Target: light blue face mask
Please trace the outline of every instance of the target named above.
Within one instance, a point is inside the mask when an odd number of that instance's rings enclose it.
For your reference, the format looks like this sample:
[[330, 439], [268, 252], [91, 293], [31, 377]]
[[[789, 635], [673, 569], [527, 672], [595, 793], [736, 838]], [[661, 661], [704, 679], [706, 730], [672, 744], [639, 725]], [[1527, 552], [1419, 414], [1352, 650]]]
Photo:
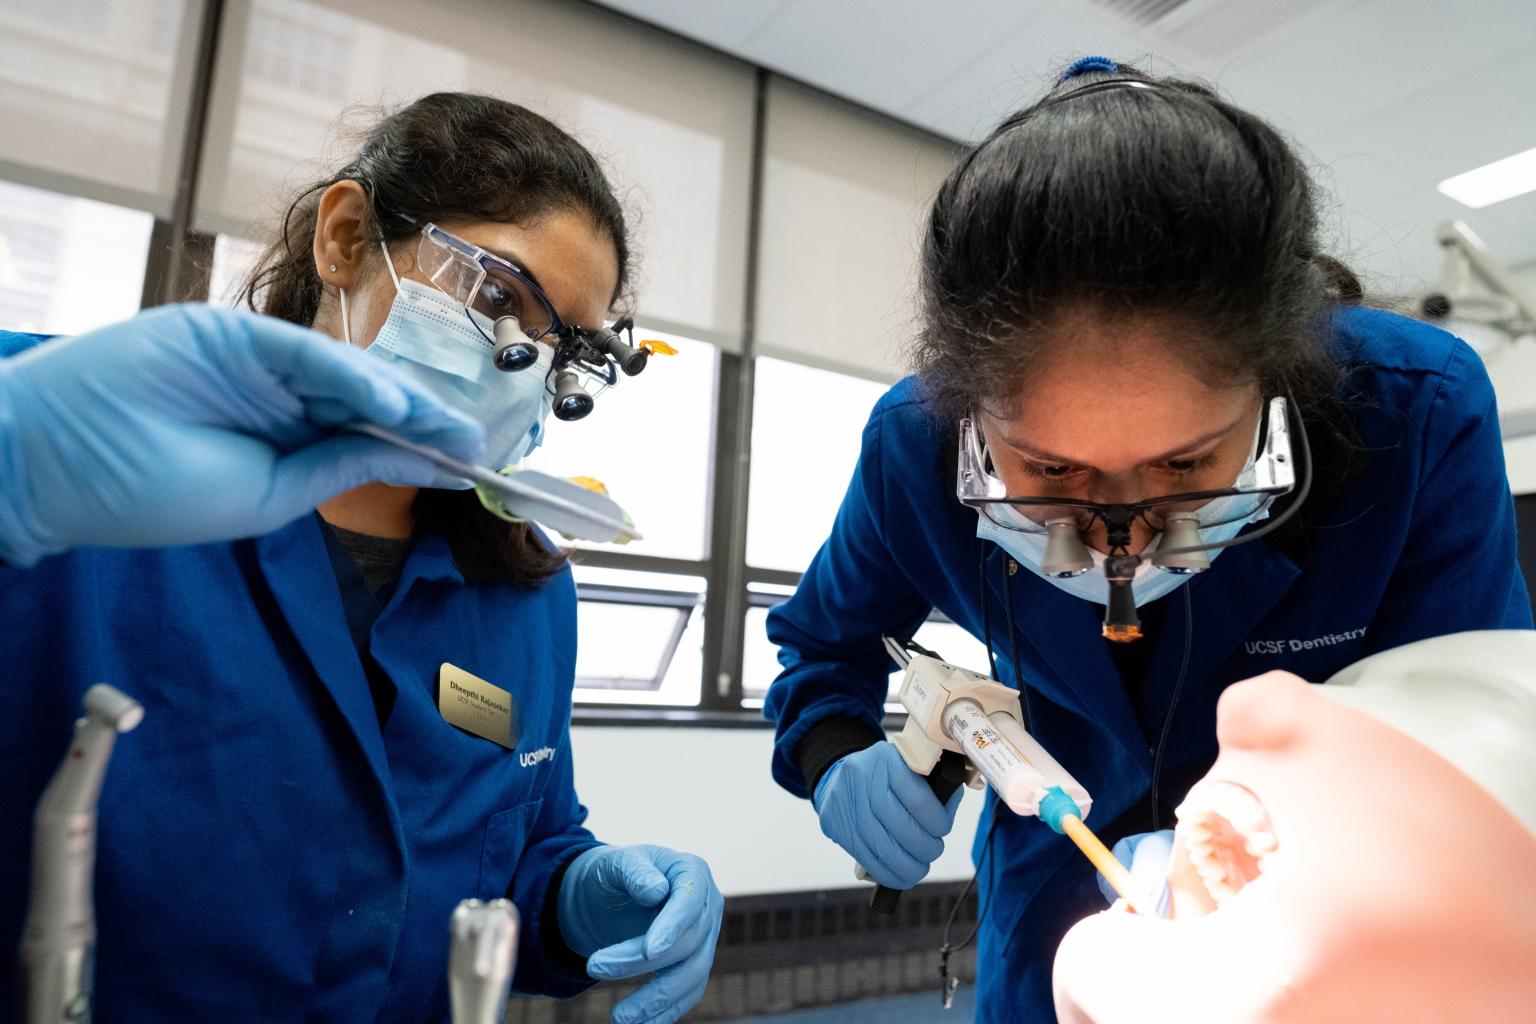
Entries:
[[[385, 250], [385, 258], [397, 291], [385, 321], [367, 351], [394, 364], [448, 405], [483, 424], [487, 433], [486, 462], [496, 468], [518, 464], [541, 444], [552, 401], [545, 383], [555, 354], [551, 346], [540, 344], [537, 364], [512, 374], [497, 369], [492, 360], [492, 348], [469, 317], [481, 319], [488, 335], [494, 336], [493, 325], [481, 314], [468, 310], [437, 288], [397, 276]], [[341, 294], [344, 339], [351, 342], [345, 292]]]
[[[1017, 509], [1004, 505], [994, 509], [992, 514], [1005, 519], [1017, 519], [1020, 529], [1009, 529], [994, 522], [985, 515], [978, 514], [977, 537], [997, 544], [1017, 562], [1041, 578], [1075, 597], [1106, 606], [1109, 599], [1109, 585], [1103, 571], [1106, 555], [1096, 550], [1088, 551], [1094, 562], [1093, 568], [1077, 576], [1063, 577], [1048, 575], [1042, 570], [1048, 540], [1045, 533], [1024, 529], [1033, 524]], [[1134, 603], [1138, 608], [1170, 593], [1186, 582], [1194, 574], [1171, 572], [1144, 561], [1138, 566], [1132, 585]], [[1269, 516], [1268, 507], [1262, 507], [1245, 518], [1239, 518], [1198, 530], [1202, 543], [1214, 543], [1234, 538], [1247, 523], [1261, 521]], [[1154, 551], [1164, 535], [1159, 533], [1147, 544], [1146, 552]], [[1226, 548], [1215, 548], [1205, 554], [1213, 562]], [[1228, 497], [1215, 500], [1226, 503], [1241, 499]], [[1261, 501], [1254, 497], [1254, 504], [1261, 505]]]

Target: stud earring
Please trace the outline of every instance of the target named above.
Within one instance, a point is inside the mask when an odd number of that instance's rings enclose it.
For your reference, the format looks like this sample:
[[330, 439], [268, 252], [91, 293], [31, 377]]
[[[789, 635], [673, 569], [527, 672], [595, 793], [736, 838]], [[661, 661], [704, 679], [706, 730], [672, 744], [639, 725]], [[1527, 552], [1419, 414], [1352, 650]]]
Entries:
[[337, 267], [335, 264], [331, 264], [329, 267], [330, 272], [335, 273], [337, 272]]

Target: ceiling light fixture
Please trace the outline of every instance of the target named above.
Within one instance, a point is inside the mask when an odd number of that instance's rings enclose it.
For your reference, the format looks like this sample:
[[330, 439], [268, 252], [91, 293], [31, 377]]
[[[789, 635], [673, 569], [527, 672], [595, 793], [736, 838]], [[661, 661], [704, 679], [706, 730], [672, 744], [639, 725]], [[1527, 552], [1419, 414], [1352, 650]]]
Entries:
[[1436, 187], [1440, 192], [1471, 208], [1482, 208], [1536, 189], [1536, 147], [1441, 181]]

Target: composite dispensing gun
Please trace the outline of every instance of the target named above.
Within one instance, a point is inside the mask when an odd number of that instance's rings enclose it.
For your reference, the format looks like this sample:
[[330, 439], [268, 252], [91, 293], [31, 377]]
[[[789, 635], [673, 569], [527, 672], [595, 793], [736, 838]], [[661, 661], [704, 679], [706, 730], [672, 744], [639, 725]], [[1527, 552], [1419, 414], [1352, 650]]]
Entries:
[[[1092, 808], [1091, 796], [1024, 728], [1019, 692], [992, 679], [949, 664], [930, 654], [918, 652], [888, 637], [886, 649], [904, 672], [899, 699], [909, 714], [905, 726], [893, 741], [909, 768], [926, 777], [936, 796], [945, 803], [961, 783], [980, 789], [984, 781], [1014, 814], [1042, 819], [1051, 829], [1070, 838], [1135, 910], [1140, 911], [1130, 874], [1083, 823]], [[901, 891], [879, 886], [871, 902], [873, 910], [894, 914]]]

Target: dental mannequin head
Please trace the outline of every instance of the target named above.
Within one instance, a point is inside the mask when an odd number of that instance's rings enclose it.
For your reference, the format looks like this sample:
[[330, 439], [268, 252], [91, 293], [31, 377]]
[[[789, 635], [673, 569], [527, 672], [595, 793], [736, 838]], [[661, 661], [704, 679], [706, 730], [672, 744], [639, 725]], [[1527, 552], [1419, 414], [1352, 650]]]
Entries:
[[[1536, 635], [1498, 633], [1441, 638], [1385, 653], [1346, 672], [1340, 698], [1279, 671], [1231, 686], [1217, 705], [1220, 757], [1180, 807], [1169, 877], [1173, 905], [1169, 921], [1132, 915], [1119, 908], [1083, 920], [1065, 937], [1054, 965], [1058, 1013], [1063, 1021], [1108, 1024], [1156, 1019], [1276, 1024], [1322, 1020], [1462, 1022], [1524, 1019], [1536, 999], [1536, 837], [1511, 811], [1535, 817], [1528, 781], [1536, 772], [1529, 741], [1536, 711]], [[1483, 774], [1489, 788], [1376, 714], [1435, 732], [1444, 752]], [[1435, 729], [1425, 711], [1437, 705], [1448, 728]]]
[[[369, 347], [398, 296], [395, 280], [431, 286], [416, 266], [421, 230], [429, 222], [524, 269], [536, 279], [565, 324], [600, 327], [628, 285], [629, 255], [625, 216], [595, 157], [553, 123], [523, 107], [491, 96], [436, 92], [391, 113], [372, 128], [356, 156], [334, 174], [302, 190], [285, 215], [284, 228], [245, 284], [243, 299], [252, 308]], [[531, 586], [547, 578], [562, 562], [523, 525], [509, 527], [483, 510], [471, 492], [406, 492], [375, 483], [335, 499], [322, 511], [330, 521], [345, 506], [353, 518], [380, 520], [379, 508], [395, 509], [373, 533], [403, 537], [425, 522], [442, 528], [465, 572]]]
[[[1309, 416], [1331, 404], [1337, 371], [1320, 341], [1328, 304], [1359, 293], [1351, 274], [1319, 253], [1315, 192], [1302, 165], [1276, 131], [1194, 82], [1160, 80], [1125, 68], [1073, 74], [1036, 103], [1006, 120], [952, 171], [933, 203], [923, 255], [924, 333], [912, 351], [921, 381], [945, 423], [973, 413], [1010, 494], [1123, 502], [1231, 485], [1250, 451], [1262, 399], [1290, 393]], [[1079, 90], [1118, 80], [1150, 82], [1155, 88], [1111, 88], [1075, 96]], [[1128, 550], [1138, 552], [1153, 534], [1138, 522]], [[1105, 551], [1104, 527], [1097, 522], [1083, 539]]]

